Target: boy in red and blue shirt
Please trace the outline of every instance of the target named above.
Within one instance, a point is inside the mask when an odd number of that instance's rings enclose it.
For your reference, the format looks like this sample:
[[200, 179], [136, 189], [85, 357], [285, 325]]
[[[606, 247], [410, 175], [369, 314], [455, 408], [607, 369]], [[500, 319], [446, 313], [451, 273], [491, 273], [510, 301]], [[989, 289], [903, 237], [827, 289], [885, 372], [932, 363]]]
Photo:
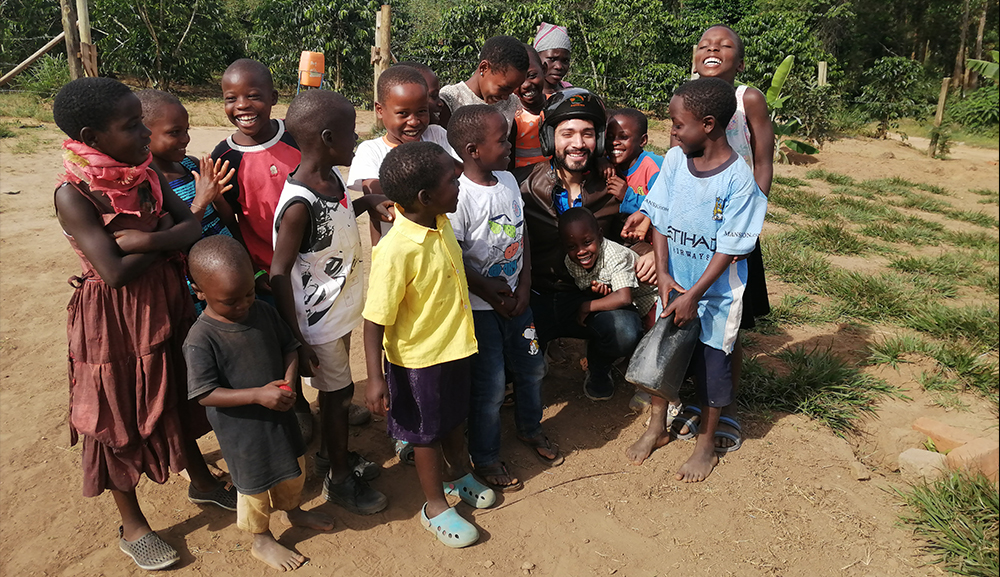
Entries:
[[656, 180], [663, 162], [663, 157], [643, 150], [648, 140], [648, 120], [644, 114], [634, 109], [620, 109], [609, 116], [607, 134], [612, 144], [609, 151], [609, 159], [615, 170], [616, 175], [608, 180], [608, 191], [621, 201], [620, 212], [629, 215], [639, 210], [646, 196]]

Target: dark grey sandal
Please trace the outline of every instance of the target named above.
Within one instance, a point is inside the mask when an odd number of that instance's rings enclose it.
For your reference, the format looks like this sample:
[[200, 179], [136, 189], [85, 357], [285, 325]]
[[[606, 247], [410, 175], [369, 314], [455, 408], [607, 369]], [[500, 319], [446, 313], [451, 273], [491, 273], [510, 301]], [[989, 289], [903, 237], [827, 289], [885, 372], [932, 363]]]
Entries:
[[165, 569], [177, 563], [180, 559], [179, 553], [172, 547], [161, 539], [154, 530], [135, 541], [129, 542], [123, 538], [123, 527], [119, 526], [119, 545], [121, 550], [132, 558], [140, 568], [149, 571]]

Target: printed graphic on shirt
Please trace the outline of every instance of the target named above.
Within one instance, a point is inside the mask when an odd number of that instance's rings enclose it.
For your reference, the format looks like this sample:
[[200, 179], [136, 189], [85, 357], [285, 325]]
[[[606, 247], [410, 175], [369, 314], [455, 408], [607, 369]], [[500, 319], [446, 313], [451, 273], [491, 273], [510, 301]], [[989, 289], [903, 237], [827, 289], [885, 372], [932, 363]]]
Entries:
[[[347, 281], [347, 274], [359, 265], [357, 258], [352, 259], [350, 266], [345, 266], [345, 252], [337, 247], [350, 246], [346, 231], [336, 229], [332, 213], [334, 205], [317, 198], [312, 204], [311, 214], [316, 215], [316, 234], [315, 241], [309, 251], [316, 254], [308, 260], [300, 257], [301, 282], [306, 319], [309, 326], [317, 325], [333, 306]], [[346, 197], [339, 202], [342, 209], [348, 210]], [[337, 234], [346, 237], [335, 243], [334, 240]], [[311, 265], [310, 261], [322, 265], [318, 267]]]
[[522, 336], [529, 341], [529, 350], [528, 348], [529, 355], [537, 355], [540, 350], [539, 344], [537, 338], [537, 332], [533, 323], [523, 331]]

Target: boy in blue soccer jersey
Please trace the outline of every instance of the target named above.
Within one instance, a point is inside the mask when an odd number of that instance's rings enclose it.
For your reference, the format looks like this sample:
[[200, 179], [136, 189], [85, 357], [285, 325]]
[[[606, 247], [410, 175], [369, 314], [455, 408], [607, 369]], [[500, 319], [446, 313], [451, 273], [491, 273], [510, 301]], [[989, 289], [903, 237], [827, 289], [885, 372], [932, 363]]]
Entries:
[[[740, 257], [751, 252], [761, 230], [768, 201], [755, 182], [751, 171], [727, 143], [725, 129], [737, 106], [731, 85], [717, 78], [701, 78], [682, 85], [670, 100], [671, 134], [679, 145], [667, 152], [660, 174], [640, 210], [651, 218], [662, 318], [674, 313], [674, 321], [679, 327], [693, 321], [701, 324], [701, 336], [689, 369], [695, 375], [700, 403], [700, 417], [686, 420], [690, 429], [698, 435], [693, 455], [680, 467], [675, 479], [686, 482], [704, 481], [718, 462], [714, 438], [722, 409], [733, 402], [732, 353], [740, 326], [743, 294], [747, 278], [747, 264]], [[653, 396], [653, 412], [648, 429], [627, 452], [631, 461], [640, 463], [655, 449], [668, 443], [671, 432], [666, 428], [667, 400]], [[680, 295], [667, 305], [672, 291]]]

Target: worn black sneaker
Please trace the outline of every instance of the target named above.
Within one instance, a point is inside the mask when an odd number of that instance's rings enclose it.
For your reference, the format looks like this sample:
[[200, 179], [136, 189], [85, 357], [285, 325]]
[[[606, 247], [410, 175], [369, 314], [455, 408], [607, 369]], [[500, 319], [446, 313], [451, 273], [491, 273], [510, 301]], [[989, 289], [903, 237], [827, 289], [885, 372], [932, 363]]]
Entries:
[[329, 502], [336, 504], [355, 514], [362, 515], [372, 515], [385, 509], [387, 505], [387, 499], [385, 495], [370, 487], [359, 473], [355, 472], [340, 483], [333, 483], [329, 475], [324, 478], [323, 497]]
[[[365, 481], [370, 481], [379, 476], [382, 468], [377, 464], [368, 460], [358, 453], [352, 450], [348, 454], [348, 466], [355, 472], [360, 474]], [[314, 457], [314, 468], [316, 476], [325, 476], [328, 474], [330, 467], [329, 459], [323, 457], [317, 452]]]
[[610, 371], [604, 372], [596, 372], [588, 370], [585, 375], [584, 384], [584, 393], [587, 398], [593, 401], [606, 401], [612, 398], [614, 391], [614, 383]]
[[237, 489], [230, 483], [221, 483], [211, 491], [205, 492], [198, 491], [193, 484], [189, 484], [188, 495], [189, 500], [193, 503], [200, 504], [212, 504], [230, 511], [237, 511]]

